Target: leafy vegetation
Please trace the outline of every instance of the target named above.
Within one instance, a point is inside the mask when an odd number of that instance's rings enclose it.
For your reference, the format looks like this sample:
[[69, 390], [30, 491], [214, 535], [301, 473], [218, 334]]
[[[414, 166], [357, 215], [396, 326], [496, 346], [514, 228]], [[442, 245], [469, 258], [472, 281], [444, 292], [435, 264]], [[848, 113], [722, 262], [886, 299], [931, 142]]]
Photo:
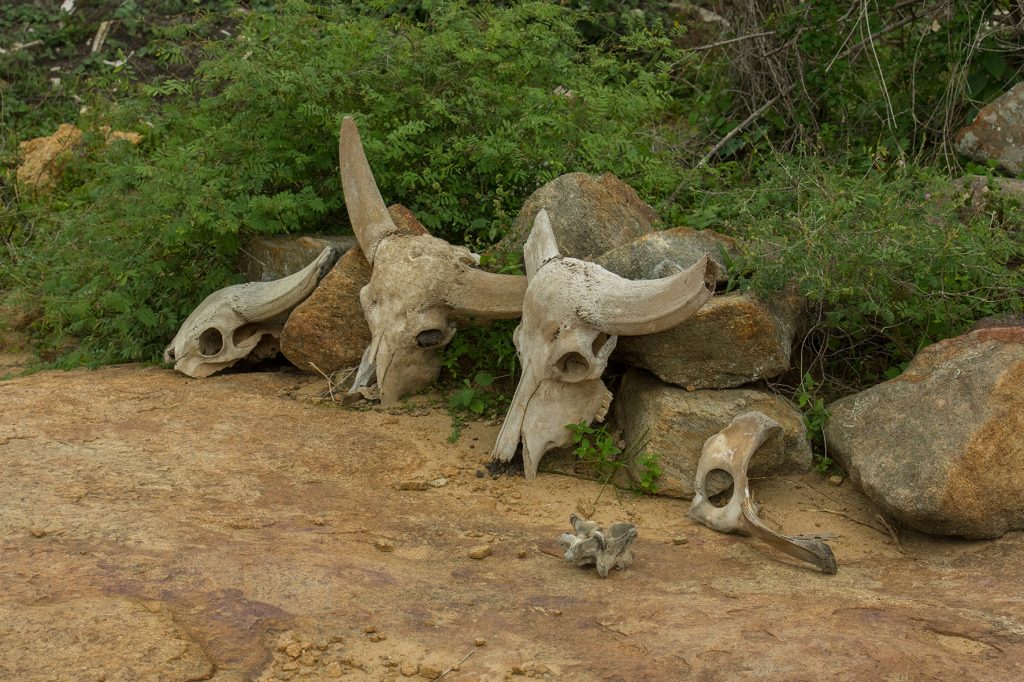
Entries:
[[634, 480], [634, 489], [638, 492], [652, 494], [657, 493], [657, 480], [663, 474], [658, 454], [645, 452], [646, 438], [641, 438], [624, 450], [617, 445], [614, 436], [608, 432], [607, 424], [589, 425], [585, 422], [566, 425], [566, 428], [572, 431], [575, 457], [581, 462], [589, 467], [594, 477], [605, 485], [620, 479]]
[[[221, 0], [112, 0], [85, 4], [69, 17], [52, 3], [14, 2], [0, 6], [0, 163], [14, 167], [18, 142], [74, 120], [87, 132], [52, 194], [36, 194], [0, 178], [0, 294], [4, 305], [33, 313], [29, 331], [41, 353], [62, 365], [155, 359], [180, 322], [208, 292], [236, 281], [234, 254], [254, 234], [347, 230], [336, 165], [336, 133], [343, 115], [356, 115], [382, 194], [409, 207], [435, 235], [479, 249], [502, 237], [527, 196], [539, 185], [567, 171], [613, 172], [638, 190], [669, 225], [707, 226], [739, 239], [743, 254], [730, 263], [729, 290], [797, 288], [811, 304], [811, 323], [798, 340], [795, 371], [778, 385], [801, 405], [812, 437], [818, 438], [828, 400], [899, 373], [921, 346], [960, 332], [981, 317], [1022, 312], [1024, 250], [1020, 204], [993, 192], [981, 208], [948, 180], [964, 171], [949, 144], [954, 132], [1020, 76], [1024, 19], [1008, 0], [970, 0], [954, 5], [885, 0], [862, 4], [783, 1], [723, 4], [724, 22], [669, 2], [475, 2], [286, 0], [280, 3]], [[518, 371], [509, 322], [463, 330], [446, 350], [444, 362], [453, 420], [499, 412]], [[101, 125], [143, 133], [142, 146], [105, 145]], [[93, 55], [88, 45], [102, 20], [115, 21], [104, 48]], [[493, 270], [514, 271], [516, 263], [492, 263]], [[596, 453], [597, 434], [583, 434]]]

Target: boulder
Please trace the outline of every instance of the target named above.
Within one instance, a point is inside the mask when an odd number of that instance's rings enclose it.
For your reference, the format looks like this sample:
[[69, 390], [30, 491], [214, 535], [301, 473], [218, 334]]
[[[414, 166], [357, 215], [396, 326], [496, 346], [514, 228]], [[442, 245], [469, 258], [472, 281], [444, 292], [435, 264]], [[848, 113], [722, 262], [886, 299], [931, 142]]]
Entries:
[[251, 240], [241, 254], [239, 268], [249, 281], [265, 282], [280, 279], [303, 269], [328, 245], [334, 246], [340, 255], [348, 252], [356, 243], [356, 238], [351, 235], [265, 235], [255, 237]]
[[628, 243], [613, 249], [595, 258], [594, 261], [606, 269], [622, 277], [633, 280], [658, 278], [668, 276], [691, 266], [707, 253], [718, 267], [718, 282], [726, 282], [728, 277], [726, 259], [738, 256], [739, 251], [733, 239], [710, 230], [695, 230], [684, 226], [663, 231], [647, 233]]
[[[65, 164], [73, 149], [81, 144], [83, 132], [76, 125], [66, 123], [59, 125], [54, 135], [22, 141], [18, 146], [22, 160], [16, 171], [17, 181], [23, 186], [40, 191], [48, 189], [59, 179]], [[108, 126], [100, 126], [99, 131], [104, 135], [107, 146], [116, 141], [125, 141], [133, 145], [139, 145], [143, 138], [139, 133], [123, 131], [114, 131]]]
[[1004, 170], [1015, 174], [1024, 169], [1024, 82], [1021, 82], [980, 110], [973, 122], [956, 133], [955, 144], [957, 151], [974, 160], [984, 164], [993, 159]]
[[751, 292], [715, 295], [693, 316], [674, 328], [655, 334], [633, 337], [620, 337], [612, 359], [648, 369], [664, 381], [692, 389], [713, 388], [730, 388], [754, 381], [777, 376], [789, 369], [791, 350], [803, 306], [803, 299], [794, 292], [786, 292], [766, 301]]
[[[782, 434], [767, 441], [752, 458], [749, 472], [752, 477], [806, 472], [811, 464], [811, 451], [801, 414], [785, 399], [768, 392], [745, 389], [689, 391], [662, 382], [648, 372], [631, 368], [623, 378], [612, 405], [615, 422], [620, 427], [627, 446], [640, 447], [647, 453], [656, 454], [663, 473], [656, 483], [658, 494], [689, 499], [693, 497], [696, 471], [704, 442], [727, 426], [737, 415], [754, 410], [761, 412], [778, 422], [783, 428]], [[726, 488], [727, 481], [708, 478], [709, 493], [714, 494]], [[636, 457], [630, 464], [634, 476], [638, 476]]]
[[587, 260], [623, 245], [650, 231], [659, 218], [655, 211], [642, 200], [632, 188], [610, 173], [598, 176], [584, 173], [570, 173], [558, 177], [535, 191], [525, 203], [509, 232], [492, 250], [497, 253], [520, 253], [533, 225], [537, 213], [543, 208], [547, 210], [561, 255]]
[[928, 533], [990, 539], [1024, 526], [1024, 326], [985, 328], [922, 349], [901, 376], [829, 405], [831, 417], [825, 431], [829, 454], [845, 468], [853, 482], [890, 516], [913, 528]]
[[[314, 374], [321, 372], [329, 375], [346, 368], [358, 367], [363, 353], [372, 338], [360, 304], [359, 295], [362, 288], [368, 284], [372, 269], [357, 244], [346, 252], [310, 296], [292, 311], [284, 327], [281, 339], [281, 352], [290, 362], [303, 371]], [[387, 209], [401, 232], [409, 234], [425, 234], [426, 230], [406, 207], [396, 204]]]

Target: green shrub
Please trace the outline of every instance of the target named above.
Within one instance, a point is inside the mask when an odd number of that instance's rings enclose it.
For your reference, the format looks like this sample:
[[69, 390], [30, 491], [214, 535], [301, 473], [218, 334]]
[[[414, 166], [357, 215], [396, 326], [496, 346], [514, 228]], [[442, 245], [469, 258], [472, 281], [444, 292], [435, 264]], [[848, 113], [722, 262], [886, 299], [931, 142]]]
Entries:
[[[815, 376], [825, 375], [826, 397], [893, 376], [922, 346], [962, 332], [974, 321], [985, 316], [1020, 312], [1024, 307], [1024, 242], [1019, 227], [1024, 214], [1014, 202], [994, 202], [986, 212], [969, 210], [969, 198], [936, 172], [897, 164], [856, 175], [812, 158], [779, 157], [765, 162], [751, 184], [713, 193], [701, 190], [716, 185], [718, 172], [711, 169], [685, 199], [692, 203], [694, 221], [716, 224], [719, 230], [743, 238], [745, 253], [737, 267], [742, 286], [762, 291], [779, 290], [792, 281], [810, 301], [814, 315], [812, 327], [798, 346], [798, 360], [816, 362]], [[812, 367], [804, 366], [798, 381]]]
[[531, 191], [565, 171], [613, 171], [648, 197], [666, 195], [683, 175], [650, 132], [669, 109], [670, 70], [682, 61], [666, 40], [640, 28], [601, 50], [584, 42], [575, 30], [581, 13], [542, 1], [503, 7], [446, 2], [420, 24], [400, 16], [357, 15], [345, 5], [288, 0], [271, 12], [249, 14], [235, 39], [213, 43], [190, 88], [147, 87], [152, 99], [139, 98], [107, 114], [116, 121], [145, 120], [144, 146], [84, 155], [64, 185], [77, 183], [25, 264], [41, 288], [19, 292], [45, 310], [35, 334], [53, 349], [76, 337], [78, 346], [65, 362], [154, 359], [189, 311], [212, 290], [232, 282], [232, 258], [252, 234], [347, 229], [337, 171], [336, 133], [343, 115], [355, 115], [384, 198], [406, 204], [435, 235], [479, 247], [499, 238]]

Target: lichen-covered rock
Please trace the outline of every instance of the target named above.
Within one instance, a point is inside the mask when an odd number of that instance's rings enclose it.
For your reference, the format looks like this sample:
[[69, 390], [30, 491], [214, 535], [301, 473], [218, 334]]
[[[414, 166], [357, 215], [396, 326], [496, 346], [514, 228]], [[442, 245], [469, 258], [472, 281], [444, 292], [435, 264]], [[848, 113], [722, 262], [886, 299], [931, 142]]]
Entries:
[[[328, 376], [344, 368], [358, 367], [364, 351], [371, 342], [371, 334], [360, 304], [360, 290], [369, 283], [372, 269], [357, 245], [346, 252], [313, 293], [291, 313], [284, 327], [281, 340], [281, 351], [289, 361], [304, 372], [318, 374], [317, 368]], [[402, 234], [426, 234], [426, 230], [406, 207], [396, 204], [387, 208]]]
[[1024, 326], [982, 329], [924, 348], [901, 376], [829, 405], [831, 418], [825, 431], [829, 452], [847, 470], [853, 482], [888, 514], [915, 529], [928, 533], [979, 538], [997, 537], [1008, 531], [1024, 527]]
[[955, 142], [957, 151], [981, 163], [986, 163], [990, 160], [996, 161], [1001, 168], [1012, 173], [1017, 173], [1024, 169], [1024, 83], [1023, 81], [979, 111], [973, 122], [956, 133]]
[[[630, 369], [623, 378], [613, 402], [614, 418], [628, 446], [638, 446], [646, 441], [645, 452], [657, 455], [663, 473], [656, 483], [658, 494], [689, 499], [693, 497], [695, 478], [702, 448], [706, 440], [729, 425], [736, 416], [749, 411], [759, 411], [782, 425], [782, 434], [769, 439], [757, 452], [750, 464], [750, 476], [807, 472], [811, 463], [811, 452], [801, 415], [788, 401], [772, 393], [745, 389], [688, 391], [662, 382], [644, 370]], [[708, 478], [708, 492], [713, 495], [723, 489], [722, 481]], [[640, 476], [638, 461], [631, 462], [634, 476]]]
[[357, 244], [355, 237], [350, 235], [261, 235], [253, 238], [242, 252], [239, 261], [239, 269], [250, 282], [261, 282], [272, 281], [283, 278], [301, 270], [319, 254], [327, 246], [333, 246], [339, 254], [344, 254]]
[[82, 132], [76, 125], [64, 123], [60, 125], [54, 134], [21, 142], [19, 148], [22, 160], [16, 171], [17, 181], [25, 186], [37, 189], [43, 189], [53, 184], [58, 177], [71, 151], [81, 140]]
[[508, 234], [492, 250], [497, 253], [520, 253], [539, 211], [546, 208], [561, 255], [586, 260], [591, 260], [607, 251], [625, 244], [650, 231], [659, 219], [655, 211], [642, 200], [632, 188], [610, 173], [598, 176], [584, 173], [569, 173], [556, 178], [535, 191], [525, 203]]
[[736, 387], [750, 382], [779, 375], [789, 369], [791, 350], [803, 305], [802, 298], [793, 292], [781, 294], [768, 301], [748, 292], [714, 296], [693, 316], [674, 328], [655, 334], [632, 337], [620, 337], [613, 358], [623, 363], [648, 369], [664, 381], [691, 389]]
[[666, 277], [691, 266], [707, 254], [718, 267], [718, 282], [727, 282], [727, 268], [723, 252], [731, 257], [738, 256], [738, 250], [733, 239], [710, 230], [696, 230], [686, 227], [677, 228], [645, 234], [624, 245], [611, 250], [593, 259], [601, 266], [622, 277], [634, 280]]

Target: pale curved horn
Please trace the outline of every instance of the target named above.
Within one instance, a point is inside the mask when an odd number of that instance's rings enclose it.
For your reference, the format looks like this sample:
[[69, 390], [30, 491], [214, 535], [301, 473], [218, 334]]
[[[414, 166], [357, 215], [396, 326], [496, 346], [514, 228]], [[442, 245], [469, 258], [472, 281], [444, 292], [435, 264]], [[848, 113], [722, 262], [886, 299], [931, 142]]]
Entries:
[[248, 321], [261, 321], [270, 319], [293, 308], [303, 301], [316, 287], [320, 281], [331, 269], [339, 257], [334, 247], [328, 246], [319, 254], [317, 258], [303, 269], [286, 277], [268, 282], [256, 282], [238, 285], [237, 291], [231, 291], [235, 301], [233, 306], [239, 315]]
[[594, 299], [586, 302], [577, 311], [580, 318], [606, 333], [614, 335], [635, 336], [659, 332], [675, 326], [691, 316], [713, 295], [717, 274], [717, 265], [706, 256], [689, 268], [670, 277], [652, 280], [626, 280], [598, 266], [592, 270]]
[[545, 209], [541, 209], [535, 218], [533, 227], [524, 245], [524, 260], [527, 278], [532, 278], [544, 263], [560, 256], [559, 249], [553, 233], [548, 215]]
[[527, 285], [527, 278], [523, 276], [490, 273], [469, 267], [461, 270], [446, 292], [445, 299], [446, 303], [457, 312], [476, 317], [492, 319], [514, 319], [522, 316], [523, 302]]
[[399, 231], [388, 211], [378, 189], [363, 149], [356, 124], [351, 117], [345, 117], [340, 130], [339, 139], [339, 160], [341, 179], [346, 206], [353, 230], [361, 248], [369, 263], [372, 264], [377, 244], [385, 237]]

